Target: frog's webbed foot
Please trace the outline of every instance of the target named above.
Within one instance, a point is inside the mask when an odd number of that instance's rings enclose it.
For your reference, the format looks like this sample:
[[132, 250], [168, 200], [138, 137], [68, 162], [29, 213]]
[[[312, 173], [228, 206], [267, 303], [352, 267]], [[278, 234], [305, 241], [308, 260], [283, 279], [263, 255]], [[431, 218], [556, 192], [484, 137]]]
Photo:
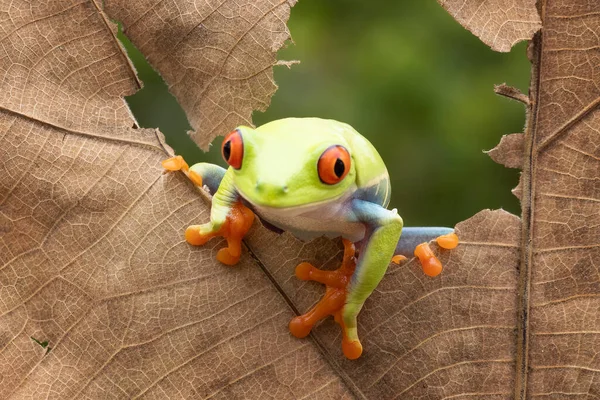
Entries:
[[[415, 247], [414, 254], [419, 260], [421, 264], [424, 273], [429, 276], [434, 277], [438, 275], [442, 272], [443, 267], [440, 261], [435, 255], [427, 242], [423, 242]], [[453, 232], [440, 236], [435, 239], [437, 243], [441, 248], [450, 250], [455, 248], [459, 244], [458, 236]], [[392, 258], [392, 262], [399, 264], [408, 259], [402, 255], [396, 255]]]
[[187, 228], [185, 234], [186, 240], [189, 244], [199, 246], [204, 244], [213, 237], [222, 237], [226, 239], [228, 246], [219, 250], [216, 257], [221, 263], [228, 265], [234, 265], [238, 263], [241, 256], [241, 243], [243, 238], [251, 227], [254, 220], [254, 213], [240, 202], [236, 202], [231, 209], [225, 221], [220, 228], [215, 230], [211, 223], [200, 225], [192, 225]]
[[356, 266], [355, 247], [353, 243], [344, 239], [344, 255], [342, 265], [335, 271], [326, 271], [320, 270], [308, 263], [301, 263], [296, 267], [295, 274], [300, 280], [312, 280], [326, 285], [326, 293], [316, 306], [306, 313], [291, 320], [289, 325], [290, 333], [299, 338], [306, 337], [318, 321], [332, 315], [337, 323], [341, 325], [343, 337], [342, 342], [342, 348], [346, 357], [350, 359], [357, 359], [362, 354], [362, 346], [358, 340], [352, 340], [348, 338], [347, 330], [343, 322], [342, 314], [347, 295], [347, 289]]

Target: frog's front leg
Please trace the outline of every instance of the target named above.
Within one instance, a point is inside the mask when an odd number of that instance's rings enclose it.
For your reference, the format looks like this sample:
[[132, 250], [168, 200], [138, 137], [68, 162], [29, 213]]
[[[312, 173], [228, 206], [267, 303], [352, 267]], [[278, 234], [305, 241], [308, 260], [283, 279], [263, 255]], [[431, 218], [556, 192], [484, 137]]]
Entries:
[[182, 170], [194, 184], [200, 187], [206, 185], [213, 196], [211, 210], [210, 222], [200, 225], [192, 225], [187, 228], [185, 234], [186, 241], [193, 245], [202, 245], [212, 238], [220, 236], [227, 240], [228, 247], [219, 250], [216, 259], [226, 265], [236, 265], [241, 256], [241, 242], [253, 223], [254, 217], [253, 212], [241, 203], [239, 195], [235, 189], [232, 180], [232, 172], [216, 165], [205, 163], [198, 163], [189, 168], [179, 155], [163, 162], [163, 166], [169, 171]]
[[238, 263], [241, 256], [241, 244], [242, 240], [252, 225], [254, 218], [253, 212], [241, 203], [240, 197], [233, 184], [232, 175], [232, 171], [228, 170], [224, 175], [212, 200], [210, 222], [200, 225], [193, 225], [188, 227], [185, 234], [186, 240], [193, 245], [202, 245], [214, 236], [221, 236], [227, 240], [228, 247], [219, 250], [217, 254], [217, 260], [226, 265], [234, 265]]
[[308, 313], [293, 319], [290, 323], [290, 332], [300, 338], [308, 334], [317, 321], [329, 315], [333, 315], [342, 328], [342, 350], [348, 359], [357, 359], [362, 353], [362, 346], [358, 337], [356, 318], [366, 300], [384, 276], [395, 249], [402, 230], [402, 220], [395, 210], [390, 211], [376, 204], [360, 200], [353, 200], [349, 217], [350, 221], [363, 223], [366, 227], [366, 236], [361, 242], [358, 261], [354, 260], [354, 247], [349, 241], [344, 241], [345, 249], [344, 260], [340, 269], [333, 271], [321, 271], [306, 263], [300, 264], [296, 270], [297, 277], [304, 280], [314, 280], [327, 285], [325, 297]]

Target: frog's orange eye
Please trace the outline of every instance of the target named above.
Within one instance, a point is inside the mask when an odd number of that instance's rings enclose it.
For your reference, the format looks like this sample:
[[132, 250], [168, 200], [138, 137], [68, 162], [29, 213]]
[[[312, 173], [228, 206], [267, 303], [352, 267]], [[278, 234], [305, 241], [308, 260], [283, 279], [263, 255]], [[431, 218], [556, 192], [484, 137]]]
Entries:
[[236, 129], [228, 134], [224, 139], [222, 146], [222, 155], [225, 161], [231, 166], [235, 169], [240, 169], [242, 164], [243, 154], [244, 150], [242, 137], [240, 131]]
[[350, 170], [351, 164], [351, 159], [347, 150], [343, 146], [335, 145], [330, 147], [323, 153], [319, 159], [317, 167], [320, 180], [324, 183], [332, 185], [337, 183], [344, 179], [344, 178]]

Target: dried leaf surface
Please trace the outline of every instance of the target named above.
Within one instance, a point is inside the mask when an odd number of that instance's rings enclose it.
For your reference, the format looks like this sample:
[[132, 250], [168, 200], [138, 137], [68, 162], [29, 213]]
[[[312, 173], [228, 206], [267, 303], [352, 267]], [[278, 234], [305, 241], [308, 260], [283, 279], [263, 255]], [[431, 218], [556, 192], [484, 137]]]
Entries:
[[494, 50], [502, 52], [507, 52], [518, 42], [531, 39], [534, 33], [541, 28], [541, 22], [536, 7], [536, 0], [437, 0], [441, 5], [462, 25]]
[[30, 1], [1, 1], [2, 15], [0, 22], [0, 75], [0, 104], [5, 109], [45, 121], [56, 126], [82, 131], [104, 126], [132, 126], [133, 120], [122, 96], [133, 94], [140, 87], [131, 65], [114, 37], [116, 26], [110, 22], [99, 12], [94, 1], [35, 1], [35, 8]]
[[274, 82], [272, 67], [277, 64], [276, 53], [290, 36], [286, 23], [291, 9], [297, 0], [277, 0], [245, 1], [225, 0], [193, 1], [171, 0], [164, 1], [148, 0], [106, 0], [106, 9], [110, 17], [122, 22], [127, 35], [163, 77], [185, 111], [194, 130], [192, 137], [205, 151], [216, 136], [225, 134], [238, 125], [252, 125], [251, 116], [253, 110], [265, 111], [277, 87]]
[[502, 136], [500, 143], [493, 149], [486, 153], [496, 162], [510, 168], [522, 168], [524, 155], [524, 134], [510, 134]]
[[[0, 107], [0, 300], [0, 399], [74, 398], [354, 398], [401, 399], [490, 398], [590, 399], [599, 393], [600, 307], [599, 243], [600, 155], [597, 125], [598, 78], [594, 72], [598, 49], [600, 5], [575, 0], [542, 4], [545, 30], [535, 38], [533, 52], [534, 74], [523, 153], [522, 220], [503, 211], [483, 211], [457, 226], [462, 243], [452, 252], [433, 247], [446, 267], [435, 280], [424, 276], [415, 261], [391, 267], [358, 319], [366, 353], [357, 362], [348, 361], [341, 356], [339, 329], [331, 320], [319, 325], [310, 339], [291, 338], [286, 326], [293, 314], [307, 310], [323, 293], [322, 286], [296, 280], [292, 268], [301, 260], [332, 269], [339, 263], [340, 243], [323, 239], [303, 244], [286, 234], [278, 236], [256, 224], [247, 239], [248, 251], [235, 269], [214, 262], [221, 240], [193, 249], [182, 240], [185, 226], [208, 219], [209, 204], [179, 174], [162, 174], [159, 161], [171, 153], [158, 131], [135, 129], [121, 97], [138, 87], [131, 69], [114, 38], [114, 29], [94, 2], [40, 2], [37, 8], [13, 1], [0, 25], [4, 35], [0, 66], [4, 75]], [[163, 2], [150, 3], [137, 18], [154, 13]], [[190, 29], [178, 16], [168, 23]], [[32, 340], [49, 341], [49, 353]], [[503, 156], [515, 160], [519, 151], [510, 145], [511, 153]], [[71, 57], [55, 57], [62, 45]], [[179, 16], [187, 3], [177, 2]]]
[[556, 399], [562, 398], [583, 399], [597, 396], [600, 392], [600, 360], [597, 356], [600, 346], [600, 133], [600, 113], [597, 108], [600, 97], [600, 78], [595, 71], [599, 64], [600, 32], [600, 3], [580, 0], [567, 2], [545, 1], [540, 4], [543, 11], [544, 31], [534, 40], [534, 69], [532, 93], [536, 98], [537, 108], [531, 109], [531, 119], [527, 133], [530, 141], [524, 174], [524, 232], [529, 246], [525, 247], [525, 262], [522, 269], [522, 283], [528, 318], [524, 318], [522, 327], [528, 334], [529, 351], [519, 361], [522, 368], [520, 376], [521, 385], [531, 398]]

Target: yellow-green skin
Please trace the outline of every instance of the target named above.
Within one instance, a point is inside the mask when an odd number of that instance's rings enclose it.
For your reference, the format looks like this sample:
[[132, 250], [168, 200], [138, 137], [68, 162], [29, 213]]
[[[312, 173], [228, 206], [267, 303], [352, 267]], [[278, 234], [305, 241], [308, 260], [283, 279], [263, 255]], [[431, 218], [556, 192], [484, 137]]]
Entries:
[[[225, 171], [210, 164], [196, 164], [190, 168], [203, 177], [214, 194], [210, 222], [201, 226], [201, 233], [206, 234], [218, 230], [225, 221], [234, 203], [241, 199], [253, 209], [262, 220], [275, 227], [289, 232], [301, 239], [306, 240], [319, 236], [342, 237], [356, 243], [360, 254], [342, 313], [349, 340], [357, 340], [356, 317], [364, 303], [383, 277], [396, 248], [402, 229], [403, 222], [396, 210], [387, 210], [391, 192], [387, 170], [375, 147], [349, 125], [332, 120], [313, 118], [289, 118], [271, 122], [258, 128], [240, 127], [244, 151], [241, 169], [229, 168]], [[333, 185], [323, 183], [319, 177], [317, 163], [324, 151], [334, 145], [343, 146], [351, 156], [350, 170], [343, 180]]]

